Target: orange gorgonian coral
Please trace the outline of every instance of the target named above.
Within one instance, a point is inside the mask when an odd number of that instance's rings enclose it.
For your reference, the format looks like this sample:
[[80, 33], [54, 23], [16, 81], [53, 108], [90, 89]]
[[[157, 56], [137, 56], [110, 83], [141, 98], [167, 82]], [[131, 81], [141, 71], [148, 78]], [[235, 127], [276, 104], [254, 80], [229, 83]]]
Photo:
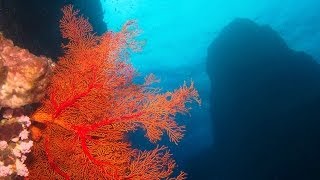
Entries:
[[[176, 164], [167, 148], [163, 146], [158, 146], [152, 151], [143, 151], [132, 148], [126, 135], [140, 128], [145, 130], [147, 138], [154, 143], [160, 140], [163, 133], [167, 133], [172, 142], [177, 143], [183, 136], [185, 129], [174, 121], [175, 115], [179, 113], [186, 113], [189, 109], [184, 105], [188, 102], [196, 101], [200, 103], [197, 92], [192, 83], [189, 87], [185, 84], [174, 92], [160, 93], [158, 89], [151, 88], [150, 84], [158, 80], [152, 75], [146, 76], [144, 84], [139, 85], [132, 82], [136, 72], [127, 60], [129, 50], [136, 50], [139, 45], [132, 39], [138, 34], [133, 22], [127, 22], [119, 33], [107, 32], [101, 36], [96, 36], [92, 31], [92, 27], [88, 20], [79, 15], [70, 4], [62, 9], [63, 17], [60, 22], [60, 26], [63, 38], [68, 39], [68, 43], [63, 45], [65, 53], [59, 60], [54, 70], [54, 74], [47, 93], [47, 98], [42, 101], [41, 105], [33, 115], [34, 124], [32, 128], [33, 138], [37, 140], [34, 146], [32, 158], [30, 165], [30, 179], [141, 179], [145, 180], [158, 179], [169, 179]], [[177, 179], [186, 179], [186, 174], [181, 172]]]

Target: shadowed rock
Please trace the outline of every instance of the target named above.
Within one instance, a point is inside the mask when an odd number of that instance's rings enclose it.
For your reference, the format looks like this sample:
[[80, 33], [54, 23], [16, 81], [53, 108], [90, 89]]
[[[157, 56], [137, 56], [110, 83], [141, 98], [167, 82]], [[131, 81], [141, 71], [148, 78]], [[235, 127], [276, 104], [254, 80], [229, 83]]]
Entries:
[[[312, 57], [302, 52], [297, 52], [289, 48], [281, 37], [268, 26], [260, 26], [247, 19], [236, 19], [224, 28], [208, 49], [207, 70], [213, 87], [211, 99], [211, 113], [214, 125], [215, 146], [201, 157], [196, 157], [190, 163], [190, 174], [195, 179], [221, 179], [225, 180], [260, 179], [320, 179], [320, 173], [320, 70], [319, 66]], [[206, 172], [205, 168], [211, 169]]]
[[19, 47], [27, 49], [32, 53], [36, 55], [43, 55], [55, 59], [60, 56], [62, 52], [61, 49], [62, 38], [60, 34], [59, 25], [59, 21], [62, 16], [61, 8], [65, 5], [72, 4], [75, 8], [80, 10], [80, 14], [85, 14], [89, 19], [89, 21], [92, 25], [94, 30], [99, 34], [100, 34], [106, 31], [106, 26], [103, 20], [103, 13], [100, 1], [74, 0], [60, 0], [48, 1], [30, 0], [26, 1], [14, 0], [0, 0], [0, 33], [2, 31], [6, 38], [10, 39]]

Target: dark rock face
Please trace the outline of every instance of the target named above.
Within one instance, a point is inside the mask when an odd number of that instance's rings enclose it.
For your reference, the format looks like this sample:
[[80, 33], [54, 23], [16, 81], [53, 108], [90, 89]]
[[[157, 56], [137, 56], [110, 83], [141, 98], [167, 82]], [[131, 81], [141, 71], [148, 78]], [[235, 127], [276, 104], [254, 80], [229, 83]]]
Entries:
[[89, 22], [93, 25], [94, 31], [100, 34], [106, 30], [106, 26], [103, 20], [103, 12], [101, 6], [100, 1], [96, 0], [55, 0], [51, 1], [29, 0], [25, 1], [17, 0], [0, 0], [0, 32], [3, 32], [6, 37], [11, 40], [17, 45], [28, 50], [37, 55], [44, 55], [55, 59], [62, 54], [61, 47], [62, 39], [60, 34], [59, 25], [59, 21], [62, 16], [61, 8], [65, 5], [73, 4], [75, 9], [80, 9], [80, 13], [89, 18]]
[[[190, 168], [194, 173], [193, 178], [233, 180], [264, 179], [276, 180], [287, 179], [320, 179], [320, 67], [311, 56], [304, 53], [291, 50], [277, 33], [267, 26], [260, 26], [247, 19], [236, 19], [224, 28], [208, 49], [207, 70], [212, 83], [211, 112], [214, 124], [215, 146], [207, 152], [206, 157], [196, 157], [197, 161], [191, 161], [190, 164], [199, 164], [198, 167]], [[209, 168], [209, 172], [204, 169]]]

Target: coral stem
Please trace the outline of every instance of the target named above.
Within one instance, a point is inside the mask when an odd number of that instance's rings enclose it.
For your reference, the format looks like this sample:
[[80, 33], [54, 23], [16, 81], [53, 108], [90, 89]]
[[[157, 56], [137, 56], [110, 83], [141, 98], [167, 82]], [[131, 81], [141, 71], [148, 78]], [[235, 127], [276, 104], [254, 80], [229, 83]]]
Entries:
[[94, 130], [104, 126], [109, 125], [113, 123], [122, 121], [127, 120], [128, 120], [139, 117], [140, 116], [144, 113], [142, 112], [137, 113], [128, 115], [126, 115], [116, 118], [110, 119], [106, 119], [101, 121], [97, 123], [95, 123], [89, 126], [90, 131], [91, 130]]
[[48, 159], [48, 161], [52, 169], [57, 173], [62, 176], [67, 180], [70, 180], [70, 176], [66, 173], [62, 171], [54, 161], [54, 160], [50, 152], [49, 147], [49, 138], [47, 137], [45, 137], [45, 143], [44, 143], [46, 155]]
[[88, 158], [89, 158], [91, 162], [95, 164], [100, 166], [107, 165], [112, 169], [113, 169], [114, 173], [114, 176], [110, 175], [112, 174], [106, 173], [107, 176], [112, 177], [118, 177], [118, 171], [115, 166], [110, 163], [111, 162], [97, 160], [97, 159], [93, 157], [89, 151], [89, 149], [86, 144], [86, 137], [81, 136], [80, 138], [81, 142], [81, 146], [83, 150], [83, 151]]
[[143, 114], [143, 112], [139, 112], [139, 113], [122, 116], [117, 118], [109, 119], [104, 120], [99, 122], [100, 123], [95, 123], [89, 126], [75, 126], [73, 127], [79, 137], [81, 142], [81, 146], [85, 155], [95, 164], [100, 166], [107, 165], [114, 171], [114, 175], [113, 176], [107, 173], [107, 176], [110, 176], [114, 178], [112, 179], [119, 177], [117, 168], [112, 164], [110, 162], [102, 161], [98, 160], [92, 156], [86, 143], [87, 137], [89, 132], [94, 130], [103, 126], [109, 125], [117, 121], [126, 120], [138, 117]]
[[58, 105], [55, 99], [55, 92], [52, 93], [51, 102], [53, 105], [55, 109], [55, 111], [52, 115], [52, 119], [54, 119], [58, 117], [62, 112], [64, 110], [69, 107], [70, 107], [76, 103], [76, 101], [77, 101], [82, 98], [87, 96], [94, 88], [98, 88], [102, 87], [102, 85], [98, 83], [94, 82], [97, 80], [97, 76], [95, 70], [96, 68], [93, 67], [92, 70], [93, 74], [93, 78], [92, 82], [90, 82], [87, 89], [83, 92], [81, 92], [72, 97], [73, 98], [68, 99], [60, 104], [61, 105]]

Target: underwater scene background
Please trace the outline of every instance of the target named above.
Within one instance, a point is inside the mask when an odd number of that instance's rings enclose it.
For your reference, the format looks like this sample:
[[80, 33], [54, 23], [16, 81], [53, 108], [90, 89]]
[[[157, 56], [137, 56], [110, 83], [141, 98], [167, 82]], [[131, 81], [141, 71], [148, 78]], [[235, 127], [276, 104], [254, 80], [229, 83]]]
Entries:
[[[145, 76], [152, 73], [161, 81], [153, 86], [161, 88], [162, 93], [174, 90], [183, 85], [185, 80], [189, 85], [192, 80], [201, 100], [200, 107], [196, 102], [187, 106], [192, 108], [187, 114], [176, 114], [175, 119], [179, 124], [187, 126], [184, 136], [177, 145], [169, 141], [167, 135], [155, 144], [145, 139], [145, 130], [141, 129], [127, 137], [134, 148], [151, 150], [159, 144], [163, 144], [169, 148], [177, 165], [173, 174], [179, 179], [179, 171], [185, 171], [187, 179], [214, 180], [307, 180], [320, 179], [320, 62], [320, 2], [316, 0], [241, 0], [129, 0], [70, 0], [38, 1], [0, 0], [0, 30], [4, 37], [13, 41], [15, 45], [28, 50], [36, 56], [42, 55], [55, 61], [64, 54], [60, 44], [67, 42], [60, 35], [59, 22], [63, 15], [60, 9], [69, 4], [73, 4], [75, 9], [79, 9], [83, 17], [87, 17], [97, 35], [102, 35], [105, 31], [118, 32], [128, 20], [135, 20], [139, 31], [137, 39], [145, 42], [141, 51], [130, 53], [130, 62], [139, 75], [133, 81], [142, 84]], [[2, 118], [5, 118], [5, 101], [1, 99]], [[7, 131], [0, 125], [0, 142], [5, 135]], [[3, 78], [0, 76], [0, 84], [3, 89]], [[37, 107], [29, 107], [31, 111], [35, 111]], [[41, 77], [46, 77], [49, 73], [43, 73]], [[82, 179], [96, 179], [92, 176]], [[22, 176], [16, 176], [12, 179], [18, 179]], [[43, 68], [39, 65], [39, 73]], [[40, 101], [36, 97], [34, 102]]]

